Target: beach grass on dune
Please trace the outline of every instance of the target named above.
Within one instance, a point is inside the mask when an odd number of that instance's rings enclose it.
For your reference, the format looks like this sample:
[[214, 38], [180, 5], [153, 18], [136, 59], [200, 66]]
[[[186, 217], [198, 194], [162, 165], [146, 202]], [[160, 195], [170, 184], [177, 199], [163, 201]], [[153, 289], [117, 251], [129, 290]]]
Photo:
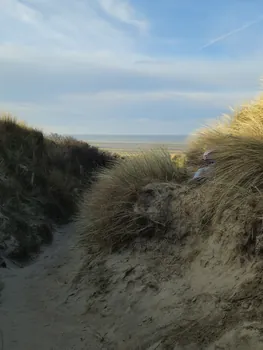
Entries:
[[75, 210], [78, 193], [96, 168], [105, 166], [115, 159], [108, 153], [102, 152], [95, 148], [71, 138], [60, 137], [56, 135], [46, 136], [39, 130], [34, 129], [10, 116], [3, 116], [0, 120], [0, 185], [1, 189], [0, 230], [0, 251], [4, 251], [8, 256], [21, 259], [27, 258], [33, 252], [37, 251], [42, 243], [51, 242], [54, 225], [68, 222]]
[[[232, 116], [222, 118], [220, 122], [197, 133], [190, 143], [187, 153], [174, 156], [172, 160], [169, 152], [161, 153], [156, 151], [148, 153], [140, 153], [135, 157], [128, 158], [119, 162], [111, 169], [104, 170], [98, 174], [97, 180], [81, 199], [77, 221], [77, 229], [81, 236], [83, 244], [89, 247], [95, 246], [99, 249], [117, 249], [129, 243], [135, 238], [149, 231], [149, 222], [135, 212], [134, 207], [142, 189], [149, 184], [156, 183], [174, 183], [186, 185], [179, 192], [173, 191], [173, 195], [178, 196], [172, 200], [174, 213], [174, 217], [173, 230], [178, 230], [173, 233], [181, 237], [193, 233], [202, 234], [220, 231], [220, 226], [224, 229], [229, 226], [236, 238], [236, 247], [252, 230], [256, 236], [260, 233], [260, 222], [262, 214], [263, 168], [263, 97], [235, 111]], [[202, 162], [202, 152], [207, 149], [213, 149], [216, 162], [213, 172], [213, 176], [204, 182], [188, 185], [189, 175], [188, 171], [194, 163], [197, 167]]]
[[188, 155], [191, 161], [198, 163], [198, 157], [204, 150], [204, 144], [206, 149], [214, 149], [214, 158], [216, 162], [214, 166], [213, 175], [210, 181], [202, 185], [204, 195], [202, 201], [203, 208], [201, 221], [208, 223], [213, 223], [213, 230], [216, 231], [220, 226], [224, 225], [225, 230], [228, 226], [233, 235], [238, 235], [237, 242], [244, 241], [255, 242], [257, 235], [261, 234], [263, 208], [262, 205], [263, 177], [263, 96], [247, 105], [241, 107], [235, 111], [229, 116], [225, 116], [214, 125], [200, 131], [195, 137], [190, 145]]
[[84, 195], [80, 202], [79, 211], [76, 220], [77, 231], [81, 235], [83, 244], [90, 248], [93, 246], [101, 245], [105, 249], [115, 249], [129, 242], [139, 235], [148, 232], [149, 224], [144, 218], [134, 212], [134, 205], [142, 188], [149, 183], [156, 182], [183, 181], [187, 176], [184, 170], [179, 168], [171, 159], [169, 152], [162, 150], [148, 151], [150, 152], [140, 153], [138, 156], [121, 160], [111, 169], [105, 169], [99, 172], [96, 181]]

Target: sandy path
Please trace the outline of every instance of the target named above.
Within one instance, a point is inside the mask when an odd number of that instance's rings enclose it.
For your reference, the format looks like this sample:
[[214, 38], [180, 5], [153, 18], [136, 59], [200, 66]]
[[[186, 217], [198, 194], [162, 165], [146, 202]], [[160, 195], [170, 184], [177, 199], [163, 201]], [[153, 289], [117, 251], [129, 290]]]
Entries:
[[[81, 258], [74, 252], [73, 243], [70, 233], [72, 227], [68, 227], [59, 231], [55, 236], [53, 245], [45, 249], [38, 259], [35, 263], [22, 269], [14, 267], [7, 269], [1, 269], [0, 276], [4, 285], [2, 292], [0, 306], [0, 328], [4, 343], [4, 350], [69, 350], [98, 349], [96, 337], [90, 334], [84, 323], [81, 314], [84, 310], [83, 299], [70, 303], [70, 296], [75, 293], [70, 289], [70, 281], [78, 267]], [[88, 338], [88, 348], [86, 342]]]
[[[167, 241], [151, 243], [129, 250], [92, 260], [91, 265], [85, 266], [83, 278], [73, 289], [71, 282], [82, 266], [80, 250], [74, 248], [74, 240], [73, 227], [68, 227], [55, 234], [54, 244], [44, 250], [35, 263], [22, 269], [15, 267], [8, 269], [0, 269], [0, 278], [4, 283], [4, 287], [0, 294], [0, 335], [3, 335], [4, 345], [2, 349], [0, 337], [0, 350], [160, 350], [236, 350], [263, 349], [262, 305], [258, 282], [250, 268], [250, 263], [245, 267], [237, 265], [225, 267], [221, 260], [221, 251], [217, 254], [217, 249], [221, 243], [210, 239], [199, 245], [201, 253], [194, 251], [190, 243], [184, 246], [173, 245]], [[255, 292], [255, 297], [251, 298], [251, 290]], [[241, 302], [235, 302], [234, 297]]]

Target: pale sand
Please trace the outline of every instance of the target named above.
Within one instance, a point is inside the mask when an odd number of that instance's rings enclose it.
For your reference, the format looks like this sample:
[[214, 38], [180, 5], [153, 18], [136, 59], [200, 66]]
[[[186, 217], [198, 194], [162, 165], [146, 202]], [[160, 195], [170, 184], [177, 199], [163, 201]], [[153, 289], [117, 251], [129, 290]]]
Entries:
[[162, 148], [167, 149], [170, 153], [175, 153], [179, 151], [183, 151], [185, 149], [186, 145], [182, 143], [153, 143], [155, 144], [144, 142], [146, 143], [124, 142], [97, 142], [89, 141], [88, 143], [92, 145], [103, 149], [110, 150], [116, 152], [120, 151], [119, 152], [123, 153], [128, 152], [137, 152], [141, 150], [148, 150], [158, 148]]

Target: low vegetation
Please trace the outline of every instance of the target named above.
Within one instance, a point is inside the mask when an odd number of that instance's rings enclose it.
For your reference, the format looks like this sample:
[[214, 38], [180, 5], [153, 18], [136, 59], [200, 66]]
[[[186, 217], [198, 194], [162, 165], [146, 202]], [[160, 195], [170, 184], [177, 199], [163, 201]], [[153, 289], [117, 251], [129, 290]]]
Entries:
[[188, 176], [186, 171], [178, 166], [172, 161], [169, 153], [163, 150], [156, 150], [140, 154], [136, 157], [128, 158], [120, 161], [111, 169], [105, 169], [100, 172], [96, 181], [84, 195], [80, 202], [79, 213], [76, 220], [78, 233], [82, 236], [82, 240], [88, 248], [92, 248], [98, 244], [106, 249], [113, 250], [128, 243], [138, 236], [152, 233], [156, 227], [154, 227], [143, 217], [134, 211], [134, 206], [144, 186], [150, 183], [159, 182], [167, 183], [172, 181], [181, 182], [185, 180]]
[[25, 259], [33, 252], [37, 251], [41, 244], [52, 240], [52, 233], [54, 224], [60, 224], [68, 222], [75, 211], [76, 201], [82, 188], [90, 179], [94, 170], [111, 164], [115, 157], [106, 152], [101, 152], [96, 148], [71, 138], [54, 135], [47, 137], [40, 131], [29, 127], [10, 117], [3, 117], [0, 121], [0, 186], [1, 190], [0, 225], [0, 250], [9, 256], [18, 259]]
[[193, 161], [194, 155], [202, 153], [204, 147], [215, 150], [215, 158], [216, 162], [213, 185], [210, 192], [220, 186], [224, 186], [224, 191], [221, 191], [221, 196], [231, 199], [229, 191], [244, 192], [252, 191], [259, 193], [263, 187], [263, 159], [262, 155], [263, 147], [263, 97], [240, 108], [234, 112], [232, 116], [224, 116], [216, 125], [200, 131], [190, 144], [187, 157]]
[[[171, 160], [170, 154], [159, 152], [145, 153], [118, 163], [111, 169], [104, 170], [99, 174], [97, 182], [85, 193], [80, 205], [79, 213], [77, 217], [77, 226], [83, 240], [90, 247], [96, 245], [105, 248], [114, 249], [124, 246], [135, 238], [156, 231], [157, 226], [135, 210], [138, 200], [144, 191], [153, 192], [146, 186], [155, 183], [170, 183], [183, 185], [179, 188], [173, 187], [169, 190], [172, 198], [173, 221], [169, 229], [178, 230], [174, 234], [181, 237], [193, 232], [202, 234], [216, 231], [220, 225], [225, 228], [226, 222], [233, 226], [237, 220], [240, 234], [239, 242], [246, 239], [253, 232], [253, 239], [255, 244], [255, 237], [260, 234], [262, 211], [263, 167], [263, 97], [234, 112], [232, 116], [224, 117], [215, 125], [202, 130], [191, 140], [188, 150], [184, 155], [177, 155]], [[198, 185], [188, 183], [190, 172], [197, 168], [201, 164], [202, 154], [205, 149], [215, 149], [215, 155], [216, 163], [212, 179]], [[153, 196], [149, 195], [148, 201], [152, 200]], [[163, 186], [163, 190], [167, 192], [167, 187]], [[159, 186], [155, 191], [162, 191]]]
[[208, 149], [218, 148], [218, 143], [223, 144], [231, 137], [240, 137], [258, 139], [263, 139], [263, 120], [262, 116], [263, 106], [263, 96], [262, 96], [248, 104], [244, 105], [233, 111], [232, 115], [224, 115], [212, 124], [198, 131], [190, 137], [187, 152], [188, 162], [194, 164], [200, 164], [201, 154]]

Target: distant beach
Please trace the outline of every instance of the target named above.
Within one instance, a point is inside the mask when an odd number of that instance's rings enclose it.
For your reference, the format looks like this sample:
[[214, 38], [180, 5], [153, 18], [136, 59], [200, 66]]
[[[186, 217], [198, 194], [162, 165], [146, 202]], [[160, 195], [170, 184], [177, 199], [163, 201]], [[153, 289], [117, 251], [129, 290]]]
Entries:
[[108, 150], [115, 152], [124, 153], [133, 152], [137, 152], [141, 150], [146, 150], [163, 147], [172, 153], [176, 152], [181, 151], [185, 148], [186, 143], [187, 135], [71, 135], [79, 140], [85, 141], [92, 145]]

